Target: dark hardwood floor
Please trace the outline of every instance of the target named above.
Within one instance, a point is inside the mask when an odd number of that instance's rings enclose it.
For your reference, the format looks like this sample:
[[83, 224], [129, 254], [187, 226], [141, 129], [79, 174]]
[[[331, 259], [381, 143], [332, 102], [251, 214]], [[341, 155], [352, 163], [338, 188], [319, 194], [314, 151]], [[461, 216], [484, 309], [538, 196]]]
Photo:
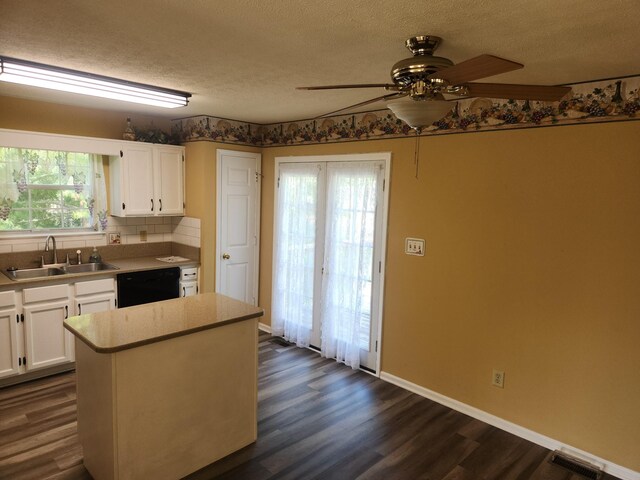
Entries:
[[[259, 433], [257, 442], [189, 476], [189, 480], [222, 479], [330, 479], [519, 480], [579, 480], [583, 478], [547, 463], [548, 450], [359, 371], [355, 371], [308, 350], [283, 346], [280, 340], [261, 333], [259, 347]], [[42, 479], [75, 480], [92, 478], [82, 465], [82, 453], [76, 430], [75, 378], [72, 372], [0, 389], [0, 480]]]

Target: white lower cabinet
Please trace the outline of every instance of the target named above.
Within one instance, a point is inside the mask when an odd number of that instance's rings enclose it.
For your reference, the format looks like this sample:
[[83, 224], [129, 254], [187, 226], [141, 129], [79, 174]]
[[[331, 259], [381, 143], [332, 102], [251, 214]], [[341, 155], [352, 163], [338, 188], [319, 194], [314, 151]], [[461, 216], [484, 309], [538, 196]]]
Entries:
[[23, 290], [0, 292], [0, 378], [22, 374], [75, 361], [73, 335], [64, 328], [63, 321], [70, 316], [105, 311], [116, 308], [116, 283], [114, 278], [104, 278], [96, 280], [80, 281], [70, 284], [63, 284], [29, 288]]
[[24, 306], [24, 327], [26, 358], [26, 369], [30, 370], [47, 367], [74, 360], [72, 340], [63, 326], [63, 322], [69, 315], [69, 303], [68, 298], [63, 300], [42, 302], [41, 304]]
[[198, 280], [198, 267], [181, 267], [180, 286], [180, 297], [186, 297], [196, 295], [199, 293]]
[[198, 294], [198, 287], [197, 282], [181, 282], [180, 284], [181, 292], [181, 296], [184, 297], [193, 296]]
[[76, 315], [101, 312], [111, 310], [116, 308], [116, 289], [115, 278], [104, 279], [89, 281], [79, 282], [74, 285], [74, 303]]
[[15, 291], [0, 292], [0, 378], [18, 374], [21, 363], [22, 356], [18, 349], [18, 331], [21, 330], [21, 321], [17, 309]]
[[25, 343], [26, 365], [27, 371], [48, 367], [74, 360], [73, 343], [73, 336], [64, 329], [63, 322], [70, 314], [69, 284], [30, 288], [23, 290], [24, 337]]

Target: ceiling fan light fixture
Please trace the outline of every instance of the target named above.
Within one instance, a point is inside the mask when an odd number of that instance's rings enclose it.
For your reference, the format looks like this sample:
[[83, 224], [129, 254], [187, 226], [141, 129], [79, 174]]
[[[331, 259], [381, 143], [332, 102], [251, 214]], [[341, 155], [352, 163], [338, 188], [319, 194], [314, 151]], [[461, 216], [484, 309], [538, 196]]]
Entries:
[[406, 123], [412, 128], [418, 131], [433, 124], [447, 115], [455, 106], [456, 102], [447, 101], [442, 99], [413, 100], [409, 97], [405, 97], [400, 99], [389, 101], [387, 106], [394, 114], [398, 118]]
[[191, 95], [190, 93], [121, 80], [32, 62], [5, 57], [0, 57], [0, 81], [15, 83], [68, 92], [168, 108], [186, 106]]

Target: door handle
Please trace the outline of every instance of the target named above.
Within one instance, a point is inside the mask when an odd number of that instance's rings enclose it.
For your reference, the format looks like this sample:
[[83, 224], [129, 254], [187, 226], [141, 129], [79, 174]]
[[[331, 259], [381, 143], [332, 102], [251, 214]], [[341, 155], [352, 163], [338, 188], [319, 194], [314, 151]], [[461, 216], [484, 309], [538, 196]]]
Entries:
[[226, 253], [225, 252], [222, 256], [223, 259], [226, 260], [230, 259], [230, 255]]

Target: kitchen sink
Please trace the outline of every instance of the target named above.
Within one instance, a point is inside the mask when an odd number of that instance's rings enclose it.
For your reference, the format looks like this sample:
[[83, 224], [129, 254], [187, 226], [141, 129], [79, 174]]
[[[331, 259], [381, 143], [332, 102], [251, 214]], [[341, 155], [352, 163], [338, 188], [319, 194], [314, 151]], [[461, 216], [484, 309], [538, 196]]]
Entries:
[[56, 264], [53, 266], [49, 266], [38, 268], [10, 268], [3, 271], [6, 276], [13, 280], [25, 280], [58, 276], [68, 274], [83, 273], [112, 270], [117, 270], [119, 267], [106, 263], [89, 263], [85, 264], [74, 265]]
[[106, 263], [85, 263], [87, 264], [71, 265], [67, 265], [62, 268], [65, 273], [80, 273], [93, 272], [107, 270], [117, 270], [119, 267]]
[[4, 271], [7, 276], [11, 279], [18, 280], [30, 279], [53, 276], [64, 275], [65, 273], [61, 268], [53, 267], [43, 267], [41, 268], [11, 269], [8, 269]]

